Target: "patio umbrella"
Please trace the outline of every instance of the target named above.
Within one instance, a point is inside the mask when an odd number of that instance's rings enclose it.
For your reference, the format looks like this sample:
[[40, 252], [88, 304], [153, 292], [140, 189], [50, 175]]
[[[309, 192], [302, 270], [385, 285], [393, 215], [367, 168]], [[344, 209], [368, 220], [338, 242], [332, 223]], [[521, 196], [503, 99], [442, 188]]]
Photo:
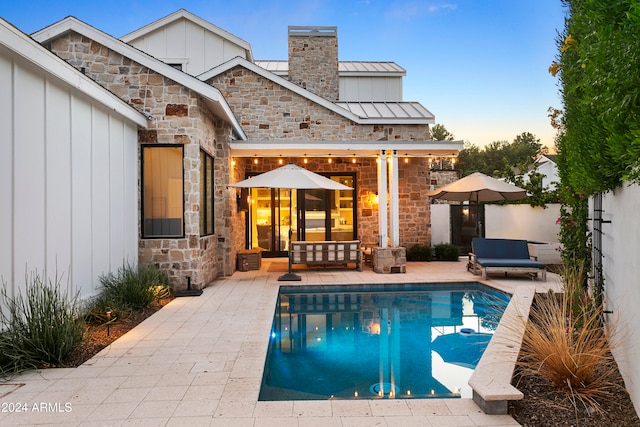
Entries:
[[[317, 189], [340, 190], [352, 190], [353, 188], [342, 184], [293, 164], [289, 164], [230, 185], [230, 187], [251, 188], [281, 188], [293, 190], [296, 189]], [[289, 264], [288, 273], [279, 277], [278, 281], [301, 281], [300, 277], [292, 272], [291, 245], [292, 233], [292, 229], [290, 224], [288, 236], [289, 244]], [[292, 210], [291, 191], [290, 193], [289, 214], [292, 219]]]
[[428, 193], [426, 194], [433, 199], [440, 199], [454, 201], [469, 201], [482, 202], [506, 200], [518, 200], [527, 197], [527, 191], [521, 188], [478, 172], [477, 172]]
[[435, 338], [432, 343], [432, 350], [437, 352], [445, 362], [473, 369], [476, 367], [492, 336], [491, 334], [479, 333], [474, 332], [468, 333], [464, 333], [460, 332], [441, 335]]
[[[446, 185], [426, 194], [433, 199], [439, 199], [453, 201], [469, 201], [478, 203], [483, 202], [507, 200], [519, 200], [527, 197], [527, 191], [521, 188], [503, 181], [496, 179], [479, 172], [477, 172]], [[478, 233], [478, 217], [476, 214], [476, 233]]]

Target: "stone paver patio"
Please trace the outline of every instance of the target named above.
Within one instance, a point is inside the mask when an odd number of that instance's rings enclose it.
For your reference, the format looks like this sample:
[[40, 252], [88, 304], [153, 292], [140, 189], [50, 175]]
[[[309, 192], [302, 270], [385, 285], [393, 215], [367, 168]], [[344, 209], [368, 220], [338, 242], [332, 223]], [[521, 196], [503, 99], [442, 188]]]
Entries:
[[[289, 401], [268, 402], [257, 401], [278, 288], [282, 283], [277, 281], [282, 272], [269, 272], [271, 263], [285, 261], [265, 259], [259, 271], [237, 272], [212, 284], [198, 297], [177, 298], [165, 307], [78, 368], [30, 371], [0, 385], [0, 425], [111, 426], [316, 426], [447, 426], [519, 426], [509, 415], [487, 415], [470, 399], [359, 400]], [[480, 279], [465, 271], [465, 262], [408, 263], [405, 274], [378, 275], [369, 268], [362, 272], [339, 269], [297, 271], [302, 277], [301, 284], [333, 284], [471, 281]], [[557, 279], [552, 273], [546, 283], [525, 278], [489, 279], [486, 283], [508, 292], [519, 286], [536, 285], [539, 291], [559, 285]]]

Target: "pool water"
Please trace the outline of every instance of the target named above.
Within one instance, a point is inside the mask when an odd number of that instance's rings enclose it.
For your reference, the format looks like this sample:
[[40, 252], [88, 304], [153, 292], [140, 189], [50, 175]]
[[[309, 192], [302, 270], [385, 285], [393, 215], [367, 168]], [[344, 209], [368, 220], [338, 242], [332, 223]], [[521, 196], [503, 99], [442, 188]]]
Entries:
[[279, 292], [259, 400], [362, 399], [397, 398], [444, 398], [471, 397], [472, 392], [467, 383], [491, 337], [511, 296], [477, 283], [466, 283], [416, 285], [324, 286], [283, 286]]

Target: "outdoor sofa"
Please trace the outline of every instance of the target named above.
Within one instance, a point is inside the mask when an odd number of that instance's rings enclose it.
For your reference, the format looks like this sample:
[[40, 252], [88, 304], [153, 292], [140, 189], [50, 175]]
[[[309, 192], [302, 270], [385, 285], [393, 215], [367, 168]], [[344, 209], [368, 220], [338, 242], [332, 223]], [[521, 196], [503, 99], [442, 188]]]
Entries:
[[469, 254], [469, 261], [466, 268], [474, 274], [481, 272], [483, 281], [487, 279], [487, 274], [494, 273], [530, 273], [540, 277], [544, 281], [546, 281], [546, 271], [545, 264], [531, 259], [529, 253], [527, 240], [484, 238], [473, 238], [471, 244], [473, 250]]
[[323, 266], [335, 266], [346, 265], [350, 263], [355, 263], [357, 269], [362, 271], [363, 267], [362, 262], [362, 252], [359, 239], [349, 241], [299, 241], [291, 242], [291, 251], [290, 255], [292, 264], [301, 264]]

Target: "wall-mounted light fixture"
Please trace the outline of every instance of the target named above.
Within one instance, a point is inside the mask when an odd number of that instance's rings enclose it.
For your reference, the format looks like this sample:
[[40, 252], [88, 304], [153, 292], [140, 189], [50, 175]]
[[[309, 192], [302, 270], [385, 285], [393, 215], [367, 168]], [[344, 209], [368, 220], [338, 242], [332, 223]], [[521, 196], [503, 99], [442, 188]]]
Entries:
[[371, 205], [375, 207], [378, 206], [379, 202], [379, 197], [377, 192], [369, 192], [369, 201], [371, 204]]

